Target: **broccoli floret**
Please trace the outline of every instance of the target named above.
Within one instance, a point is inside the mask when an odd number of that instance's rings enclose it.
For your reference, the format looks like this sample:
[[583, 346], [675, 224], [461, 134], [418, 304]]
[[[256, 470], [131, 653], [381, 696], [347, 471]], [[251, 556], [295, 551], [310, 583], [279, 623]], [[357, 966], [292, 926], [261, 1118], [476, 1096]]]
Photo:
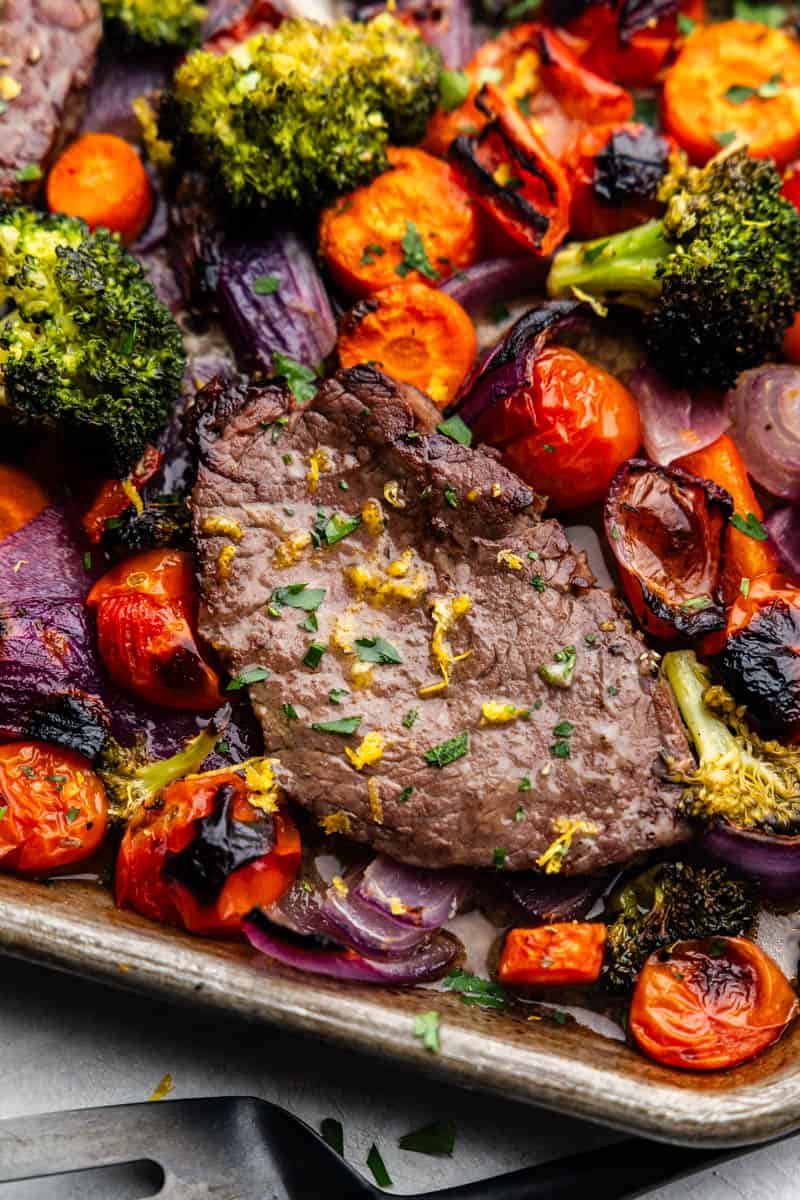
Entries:
[[603, 239], [568, 245], [554, 257], [548, 283], [551, 295], [560, 296], [578, 291], [605, 297], [618, 292], [620, 299], [645, 304], [645, 338], [654, 365], [677, 386], [707, 385], [731, 386], [742, 369], [760, 364], [780, 350], [783, 335], [800, 304], [800, 213], [780, 195], [781, 178], [771, 161], [752, 159], [742, 150], [701, 168], [679, 168], [665, 179], [660, 197], [668, 203], [664, 218]]
[[800, 746], [785, 746], [780, 743], [761, 739], [746, 725], [745, 712], [721, 686], [712, 686], [709, 671], [698, 662], [693, 651], [675, 651], [664, 655], [663, 670], [671, 686], [699, 759], [697, 769], [691, 774], [676, 774], [674, 779], [687, 785], [684, 808], [690, 816], [706, 819], [721, 818], [739, 826], [783, 830], [800, 822]]
[[111, 558], [120, 559], [151, 549], [168, 548], [192, 550], [192, 523], [191, 512], [186, 497], [175, 495], [157, 496], [145, 504], [140, 514], [132, 505], [118, 517], [107, 520], [102, 539], [102, 547]]
[[749, 885], [733, 878], [724, 867], [707, 868], [678, 862], [658, 864], [623, 885], [610, 899], [606, 950], [602, 980], [611, 991], [629, 991], [646, 960], [654, 951], [676, 941], [714, 936], [734, 936], [742, 933], [751, 925], [754, 917], [754, 901]]
[[165, 45], [188, 46], [196, 40], [207, 9], [193, 0], [102, 0], [102, 9], [105, 20], [113, 23], [125, 37], [153, 45]]
[[366, 182], [388, 167], [385, 149], [389, 140], [402, 143], [421, 140], [437, 100], [441, 57], [415, 30], [385, 12], [366, 24], [343, 19], [328, 27], [304, 18], [286, 20], [272, 33], [253, 36], [221, 56], [197, 50], [176, 71], [172, 90], [161, 103], [160, 135], [175, 141], [184, 161], [201, 164], [218, 184], [221, 194], [237, 208], [268, 208], [280, 204], [309, 211], [318, 208], [335, 196]]
[[145, 278], [142, 269], [117, 238], [103, 229], [91, 234], [84, 222], [60, 215], [40, 213], [29, 208], [0, 206], [0, 312], [6, 311], [0, 319], [0, 401], [17, 419], [67, 435], [101, 461], [104, 473], [110, 470], [124, 477], [141, 456], [145, 446], [165, 424], [179, 395], [185, 360], [180, 330]]
[[154, 803], [162, 791], [172, 783], [190, 774], [196, 773], [203, 762], [213, 750], [229, 721], [230, 706], [222, 708], [201, 732], [169, 759], [149, 761], [142, 746], [124, 747], [113, 738], [109, 738], [102, 752], [97, 770], [104, 783], [108, 797], [110, 820], [118, 822], [127, 822], [144, 806]]

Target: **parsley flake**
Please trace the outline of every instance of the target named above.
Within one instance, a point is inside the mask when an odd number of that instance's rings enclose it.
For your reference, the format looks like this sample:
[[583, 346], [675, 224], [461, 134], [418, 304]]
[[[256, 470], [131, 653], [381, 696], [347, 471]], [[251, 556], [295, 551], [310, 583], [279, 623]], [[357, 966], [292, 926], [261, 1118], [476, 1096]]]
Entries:
[[343, 736], [349, 736], [355, 733], [358, 729], [363, 719], [362, 715], [356, 715], [350, 717], [324, 722], [312, 723], [311, 727], [314, 731], [322, 733], [331, 733]]
[[419, 715], [417, 709], [410, 709], [403, 718], [402, 723], [405, 728], [411, 729], [417, 720]]
[[438, 1053], [440, 1049], [440, 1022], [439, 1013], [433, 1009], [416, 1015], [414, 1019], [413, 1031], [414, 1036], [422, 1040], [424, 1048], [433, 1053]]
[[454, 509], [458, 507], [458, 497], [456, 492], [452, 486], [448, 485], [444, 490], [444, 498], [447, 504]]
[[405, 803], [408, 801], [415, 790], [413, 786], [409, 785], [401, 790], [397, 797], [398, 803]]
[[382, 664], [400, 664], [402, 661], [397, 649], [382, 637], [356, 639], [354, 643], [356, 654], [360, 661]]
[[340, 705], [342, 698], [348, 696], [349, 694], [348, 690], [334, 688], [330, 690], [328, 698], [330, 703], [334, 705]]
[[320, 1132], [323, 1139], [333, 1150], [341, 1156], [343, 1156], [344, 1150], [343, 1128], [341, 1122], [333, 1118], [328, 1117], [323, 1119], [320, 1125]]
[[367, 1165], [372, 1173], [378, 1186], [382, 1188], [393, 1187], [393, 1183], [384, 1163], [376, 1144], [372, 1143], [367, 1159]]
[[734, 513], [730, 519], [731, 525], [738, 531], [756, 541], [765, 541], [769, 538], [767, 531], [756, 515], [752, 512], [748, 512], [745, 518], [738, 513]]
[[503, 988], [492, 981], [469, 973], [460, 968], [456, 968], [442, 981], [445, 988], [456, 992], [463, 1003], [470, 1006], [475, 1005], [487, 1008], [500, 1009], [506, 1006], [507, 1000], [507, 994]]
[[253, 281], [253, 292], [257, 295], [266, 296], [274, 294], [278, 290], [280, 283], [279, 277], [272, 275], [259, 275]]
[[274, 589], [270, 598], [270, 606], [275, 608], [288, 607], [308, 612], [314, 612], [324, 600], [327, 590], [323, 588], [309, 588], [306, 583], [298, 583]]
[[493, 865], [500, 870], [505, 864], [507, 855], [505, 848], [495, 848], [493, 852]]
[[430, 261], [421, 236], [415, 224], [409, 220], [406, 220], [405, 232], [401, 241], [401, 247], [404, 256], [402, 261], [395, 267], [395, 273], [402, 277], [406, 277], [414, 269], [430, 280], [438, 280], [440, 276], [439, 272], [434, 269]]
[[318, 384], [318, 376], [315, 370], [275, 350], [273, 354], [273, 368], [275, 376], [286, 380], [287, 385], [295, 400], [301, 405], [306, 405], [316, 396]]
[[226, 691], [237, 691], [248, 685], [261, 682], [267, 679], [270, 673], [268, 669], [259, 665], [252, 665], [245, 668], [229, 681], [226, 687]]
[[452, 1156], [455, 1144], [456, 1128], [454, 1122], [435, 1122], [400, 1137], [398, 1144], [401, 1149], [412, 1152], [435, 1156]]
[[77, 820], [80, 815], [80, 808], [76, 806], [71, 806], [66, 813], [66, 820], [67, 824], [73, 824]]
[[466, 731], [430, 749], [423, 754], [424, 761], [429, 765], [441, 769], [467, 755], [469, 750], [469, 736]]
[[6, 816], [8, 812], [8, 805], [0, 806], [0, 821], [2, 821]]
[[298, 716], [297, 711], [291, 703], [284, 703], [282, 706], [282, 711], [288, 720], [297, 720]]
[[20, 182], [29, 182], [41, 180], [43, 175], [41, 167], [35, 163], [28, 163], [16, 172], [16, 179]]
[[529, 776], [526, 775], [521, 778], [517, 791], [522, 793], [531, 790], [531, 781]]
[[469, 94], [471, 84], [465, 71], [445, 69], [439, 75], [439, 99], [440, 105], [445, 112], [451, 112], [463, 105]]
[[524, 807], [520, 805], [517, 808], [515, 812], [514, 817], [515, 822], [519, 823], [523, 821], [526, 815], [526, 811]]
[[466, 446], [470, 446], [472, 442], [472, 432], [462, 419], [458, 415], [454, 415], [437, 425], [437, 431], [459, 444]]
[[310, 669], [315, 670], [319, 667], [323, 656], [326, 651], [326, 646], [320, 642], [312, 641], [309, 645], [301, 663]]

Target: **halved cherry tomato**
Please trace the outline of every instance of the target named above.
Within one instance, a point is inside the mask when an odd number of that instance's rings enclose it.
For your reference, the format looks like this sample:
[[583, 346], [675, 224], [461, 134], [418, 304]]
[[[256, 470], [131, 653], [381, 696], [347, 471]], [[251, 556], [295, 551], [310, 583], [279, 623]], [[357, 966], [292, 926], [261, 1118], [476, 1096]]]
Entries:
[[640, 447], [642, 433], [638, 408], [632, 395], [618, 380], [571, 349], [555, 346], [546, 348], [536, 359], [531, 386], [514, 392], [493, 408], [475, 425], [475, 437], [501, 449], [506, 463], [534, 488], [549, 497], [552, 509], [576, 508], [602, 499], [617, 468]]
[[47, 494], [35, 478], [19, 468], [0, 462], [0, 541], [25, 525], [47, 506], [49, 502]]
[[498, 976], [503, 983], [532, 985], [551, 984], [586, 984], [596, 982], [602, 967], [606, 937], [606, 926], [601, 923], [566, 922], [525, 929], [512, 929], [507, 936], [499, 963]]
[[139, 462], [126, 480], [110, 479], [103, 482], [90, 508], [81, 521], [91, 542], [96, 544], [100, 542], [105, 531], [107, 521], [119, 516], [134, 503], [132, 496], [141, 491], [145, 484], [155, 475], [161, 464], [163, 456], [155, 446], [147, 446]]
[[104, 664], [115, 682], [151, 703], [196, 711], [213, 710], [225, 701], [220, 695], [217, 673], [203, 660], [196, 638], [196, 598], [191, 555], [175, 550], [152, 550], [123, 561], [96, 582], [87, 598], [87, 605], [96, 608], [99, 651]]
[[41, 875], [89, 857], [104, 839], [107, 822], [107, 799], [103, 784], [84, 757], [74, 752], [40, 742], [30, 741], [0, 744], [0, 868], [28, 875]]
[[571, 189], [570, 230], [572, 235], [588, 239], [609, 235], [641, 224], [657, 215], [663, 208], [657, 198], [658, 187], [668, 168], [674, 142], [656, 133], [648, 126], [633, 122], [590, 127], [580, 130], [566, 149], [562, 162], [567, 174]]
[[[677, 11], [648, 22], [646, 27], [635, 30], [628, 36], [621, 36], [620, 27], [624, 5], [620, 3], [587, 4], [582, 12], [560, 33], [576, 51], [585, 65], [600, 76], [632, 88], [653, 86], [658, 73], [681, 40]], [[705, 20], [704, 0], [687, 0], [679, 9], [679, 13], [697, 25]]]
[[798, 997], [775, 962], [755, 944], [743, 937], [681, 942], [651, 955], [638, 977], [629, 1014], [629, 1030], [644, 1053], [662, 1064], [694, 1070], [715, 1070], [734, 1066], [752, 1058], [776, 1041], [798, 1014]]
[[[725, 489], [732, 497], [735, 511], [743, 520], [752, 513], [760, 523], [764, 515], [763, 509], [752, 488], [746, 468], [736, 445], [726, 433], [709, 446], [679, 459], [673, 465], [712, 482]], [[777, 556], [767, 540], [759, 540], [744, 533], [729, 523], [725, 535], [724, 558], [722, 584], [723, 598], [729, 605], [740, 595], [743, 580], [749, 581], [762, 574], [776, 571], [778, 566]]]
[[[250, 803], [248, 785], [236, 771], [223, 770], [186, 778], [167, 787], [154, 807], [145, 808], [130, 822], [121, 844], [116, 866], [115, 891], [118, 906], [131, 908], [150, 919], [207, 935], [234, 936], [240, 933], [242, 920], [253, 908], [270, 906], [287, 889], [297, 873], [301, 855], [300, 835], [287, 812], [265, 813]], [[259, 841], [270, 849], [259, 854]]]

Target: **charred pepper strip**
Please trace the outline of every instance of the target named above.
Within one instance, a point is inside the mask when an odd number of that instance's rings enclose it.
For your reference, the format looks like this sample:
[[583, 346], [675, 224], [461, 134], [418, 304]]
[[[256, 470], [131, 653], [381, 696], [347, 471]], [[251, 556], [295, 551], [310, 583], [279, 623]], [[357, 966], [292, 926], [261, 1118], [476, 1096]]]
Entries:
[[476, 101], [477, 107], [490, 119], [477, 136], [462, 135], [453, 140], [448, 156], [463, 185], [508, 234], [535, 254], [547, 255], [562, 241], [568, 230], [570, 193], [566, 176], [560, 165], [533, 133], [510, 101], [495, 87], [486, 83]]

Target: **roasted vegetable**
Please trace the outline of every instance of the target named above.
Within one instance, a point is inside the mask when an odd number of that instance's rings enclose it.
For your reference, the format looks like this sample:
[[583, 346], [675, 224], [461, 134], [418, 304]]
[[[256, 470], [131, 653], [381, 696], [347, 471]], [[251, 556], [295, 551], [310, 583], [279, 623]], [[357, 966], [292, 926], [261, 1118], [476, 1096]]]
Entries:
[[193, 0], [103, 0], [101, 5], [105, 20], [111, 23], [112, 29], [128, 38], [154, 45], [167, 45], [188, 46], [196, 39], [207, 9]]
[[615, 125], [591, 126], [579, 131], [566, 149], [563, 160], [571, 188], [570, 229], [573, 235], [584, 238], [596, 238], [635, 226], [658, 215], [661, 208], [657, 196], [662, 181], [669, 168], [670, 142], [647, 126], [632, 121]]
[[730, 496], [724, 490], [675, 467], [662, 467], [643, 459], [630, 459], [619, 468], [607, 495], [604, 518], [608, 543], [617, 561], [626, 594], [641, 627], [652, 636], [669, 640], [679, 634], [690, 638], [724, 628], [725, 618], [721, 589], [724, 540], [733, 508]]
[[511, 930], [506, 937], [498, 969], [498, 977], [502, 983], [513, 985], [584, 985], [594, 983], [600, 975], [603, 962], [603, 952], [606, 939], [606, 929], [603, 924], [573, 921], [530, 928], [516, 928]]
[[631, 989], [644, 963], [653, 952], [678, 940], [716, 935], [736, 935], [744, 932], [751, 926], [754, 916], [752, 888], [732, 877], [724, 867], [709, 868], [678, 862], [660, 863], [629, 880], [611, 894], [607, 911], [608, 932], [602, 978], [605, 985], [612, 990], [626, 992]]
[[744, 581], [729, 612], [725, 631], [708, 639], [704, 649], [735, 700], [746, 708], [748, 717], [763, 736], [800, 743], [800, 586], [778, 574], [766, 574]]
[[185, 362], [181, 334], [169, 311], [160, 303], [138, 264], [114, 237], [102, 229], [91, 235], [82, 221], [64, 216], [42, 214], [25, 207], [1, 207], [0, 212], [0, 304], [8, 310], [0, 322], [0, 372], [5, 406], [15, 418], [58, 432], [101, 463], [104, 469], [125, 475], [142, 454], [146, 444], [166, 422], [179, 393]]
[[139, 154], [127, 140], [110, 133], [87, 133], [75, 140], [60, 156], [49, 173], [46, 191], [47, 203], [51, 212], [63, 213], [84, 220], [92, 230], [101, 227], [119, 235], [125, 243], [134, 242], [148, 225], [153, 211], [153, 197], [151, 184]]
[[410, 142], [420, 140], [436, 102], [441, 58], [414, 30], [386, 12], [364, 25], [343, 18], [329, 27], [304, 18], [285, 20], [275, 32], [250, 38], [222, 56], [197, 50], [176, 71], [172, 91], [161, 107], [161, 135], [179, 140], [190, 163], [199, 163], [218, 184], [220, 193], [236, 207], [265, 208], [281, 204], [307, 211], [317, 209], [334, 196], [367, 181], [386, 168], [387, 141]]
[[171, 549], [190, 550], [192, 546], [191, 513], [186, 497], [179, 495], [163, 495], [146, 501], [141, 512], [132, 506], [125, 509], [121, 514], [106, 521], [102, 539], [102, 549], [113, 558], [120, 559], [154, 549]]
[[699, 663], [693, 651], [674, 651], [664, 656], [663, 671], [671, 686], [699, 760], [696, 770], [690, 773], [674, 772], [675, 781], [686, 784], [684, 807], [689, 815], [702, 819], [721, 819], [738, 826], [784, 831], [797, 825], [800, 818], [800, 748], [763, 740], [750, 729], [744, 718], [744, 711], [721, 686], [712, 686], [709, 670]]
[[800, 213], [780, 195], [781, 179], [771, 162], [752, 159], [742, 150], [711, 162], [704, 169], [682, 168], [666, 178], [659, 194], [667, 203], [666, 217], [601, 240], [568, 245], [555, 256], [547, 284], [553, 296], [571, 295], [574, 289], [598, 296], [629, 296], [646, 305], [645, 335], [654, 365], [678, 387], [705, 383], [728, 387], [742, 370], [778, 353], [784, 333], [800, 304]]

